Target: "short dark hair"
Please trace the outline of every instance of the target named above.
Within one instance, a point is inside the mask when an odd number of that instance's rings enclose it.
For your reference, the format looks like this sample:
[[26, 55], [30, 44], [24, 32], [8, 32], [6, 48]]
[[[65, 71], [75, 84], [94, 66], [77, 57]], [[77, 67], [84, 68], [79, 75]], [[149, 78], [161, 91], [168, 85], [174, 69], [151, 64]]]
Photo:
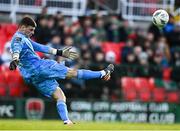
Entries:
[[37, 26], [35, 21], [33, 20], [34, 19], [29, 16], [24, 16], [26, 17], [22, 17], [24, 18], [20, 21], [19, 26], [25, 25], [23, 26], [29, 26], [36, 27]]

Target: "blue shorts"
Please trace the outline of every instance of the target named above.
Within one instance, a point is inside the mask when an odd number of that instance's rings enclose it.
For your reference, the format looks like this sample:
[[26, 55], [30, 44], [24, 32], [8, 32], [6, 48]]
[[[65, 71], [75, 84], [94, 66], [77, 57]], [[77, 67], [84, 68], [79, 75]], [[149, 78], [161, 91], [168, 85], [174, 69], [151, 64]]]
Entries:
[[51, 97], [52, 95], [59, 86], [58, 82], [55, 80], [61, 79], [65, 79], [68, 71], [68, 67], [67, 67], [63, 64], [55, 62], [57, 61], [51, 60], [40, 60], [40, 66], [35, 69], [37, 71], [33, 71], [33, 77], [32, 75], [29, 79], [25, 78], [25, 82], [26, 80], [29, 84], [29, 82], [35, 86], [42, 94], [48, 97]]

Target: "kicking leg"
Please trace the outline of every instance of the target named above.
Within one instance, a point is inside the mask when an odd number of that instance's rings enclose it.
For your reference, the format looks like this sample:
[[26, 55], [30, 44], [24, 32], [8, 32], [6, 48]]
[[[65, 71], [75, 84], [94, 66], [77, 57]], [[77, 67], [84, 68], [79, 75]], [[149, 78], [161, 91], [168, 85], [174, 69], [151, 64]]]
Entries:
[[72, 69], [70, 68], [68, 71], [66, 78], [71, 78], [86, 79], [101, 78], [105, 80], [109, 80], [110, 78], [111, 73], [114, 71], [114, 65], [110, 64], [111, 65], [107, 65], [109, 66], [103, 70], [99, 71], [94, 71], [88, 70], [78, 69], [80, 70]]
[[66, 98], [62, 90], [60, 90], [62, 89], [58, 87], [56, 91], [53, 93], [53, 97], [57, 102], [57, 107], [58, 113], [61, 118], [64, 122], [64, 124], [68, 124], [69, 125], [74, 123], [70, 121], [72, 120], [69, 120], [67, 107], [66, 102]]

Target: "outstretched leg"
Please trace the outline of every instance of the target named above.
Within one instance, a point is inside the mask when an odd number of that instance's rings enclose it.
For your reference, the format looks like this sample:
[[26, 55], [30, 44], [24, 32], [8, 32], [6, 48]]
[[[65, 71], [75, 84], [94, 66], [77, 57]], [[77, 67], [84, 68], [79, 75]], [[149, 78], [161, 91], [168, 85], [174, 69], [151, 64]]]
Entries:
[[67, 125], [72, 124], [74, 123], [70, 121], [72, 120], [69, 120], [67, 107], [66, 102], [66, 98], [62, 90], [60, 90], [62, 89], [58, 87], [56, 91], [53, 93], [53, 97], [57, 102], [57, 110], [59, 115], [64, 122], [64, 124], [69, 124]]
[[72, 78], [85, 79], [87, 80], [88, 79], [101, 78], [105, 80], [109, 80], [110, 78], [111, 73], [114, 71], [114, 65], [110, 64], [109, 63], [108, 67], [103, 70], [99, 71], [95, 71], [80, 69], [79, 70], [73, 69], [70, 68], [68, 71], [66, 78]]

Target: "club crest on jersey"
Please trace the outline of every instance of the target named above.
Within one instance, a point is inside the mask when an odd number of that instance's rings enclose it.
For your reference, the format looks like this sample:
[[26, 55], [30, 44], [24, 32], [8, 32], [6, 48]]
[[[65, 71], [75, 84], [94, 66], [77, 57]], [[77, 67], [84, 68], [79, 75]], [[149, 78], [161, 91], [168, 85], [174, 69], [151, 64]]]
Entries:
[[25, 107], [26, 117], [29, 119], [42, 119], [42, 118], [44, 114], [44, 103], [42, 99], [36, 98], [31, 98], [27, 100], [26, 103]]
[[17, 42], [21, 42], [22, 38], [18, 37], [15, 37], [14, 41]]

